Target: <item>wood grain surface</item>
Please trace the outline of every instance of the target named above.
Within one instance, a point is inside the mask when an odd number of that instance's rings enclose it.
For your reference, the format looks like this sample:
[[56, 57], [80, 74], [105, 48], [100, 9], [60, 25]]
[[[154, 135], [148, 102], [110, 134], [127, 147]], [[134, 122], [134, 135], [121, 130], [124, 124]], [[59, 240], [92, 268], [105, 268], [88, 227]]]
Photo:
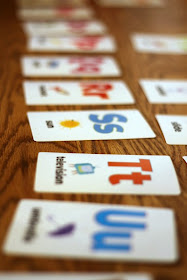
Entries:
[[[142, 32], [174, 34], [187, 33], [187, 1], [177, 0], [169, 0], [166, 8], [129, 8], [111, 9], [99, 7], [92, 3], [96, 11], [96, 16], [107, 24], [111, 34], [115, 36], [118, 46], [118, 51], [114, 55], [119, 63], [123, 73], [121, 78], [128, 84], [136, 100], [136, 104], [132, 105], [102, 106], [25, 106], [22, 87], [23, 78], [20, 67], [20, 56], [28, 53], [26, 46], [26, 39], [19, 22], [16, 18], [16, 7], [14, 1], [0, 1], [0, 117], [0, 176], [1, 180], [0, 189], [0, 248], [2, 246], [18, 202], [24, 198], [107, 203], [115, 204], [171, 208], [175, 210], [179, 245], [180, 259], [175, 265], [160, 265], [140, 263], [93, 261], [29, 257], [16, 257], [4, 255], [1, 249], [0, 256], [0, 271], [22, 271], [77, 272], [108, 272], [112, 271], [129, 272], [150, 272], [158, 279], [187, 279], [187, 167], [181, 156], [187, 155], [187, 150], [185, 146], [174, 146], [166, 144], [161, 131], [155, 117], [156, 113], [173, 114], [187, 114], [187, 105], [150, 105], [138, 83], [139, 78], [154, 78], [187, 79], [187, 55], [168, 55], [138, 54], [132, 48], [129, 37], [132, 32]], [[33, 187], [37, 156], [38, 152], [60, 152], [106, 154], [151, 155], [169, 155], [173, 161], [178, 176], [182, 191], [181, 196], [152, 196], [110, 195], [62, 194], [42, 194], [34, 192]], [[126, 109], [135, 108], [141, 111], [157, 135], [156, 139], [125, 140], [39, 143], [34, 142], [26, 115], [27, 111], [38, 111], [102, 109]]]

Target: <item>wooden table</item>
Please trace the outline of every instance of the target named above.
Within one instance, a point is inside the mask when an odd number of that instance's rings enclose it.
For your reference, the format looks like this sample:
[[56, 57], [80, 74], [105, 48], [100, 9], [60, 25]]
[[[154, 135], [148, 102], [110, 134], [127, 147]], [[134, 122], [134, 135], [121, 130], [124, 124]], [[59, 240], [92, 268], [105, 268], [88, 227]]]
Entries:
[[[148, 272], [161, 279], [187, 279], [187, 256], [185, 252], [187, 248], [187, 167], [181, 156], [187, 155], [186, 146], [172, 146], [166, 144], [161, 131], [155, 117], [156, 113], [171, 114], [187, 114], [187, 105], [150, 105], [138, 83], [139, 78], [154, 78], [187, 79], [187, 55], [168, 55], [138, 54], [132, 48], [129, 37], [132, 32], [147, 32], [169, 34], [186, 33], [187, 23], [187, 1], [177, 0], [169, 0], [167, 8], [147, 8], [111, 9], [96, 7], [96, 13], [108, 26], [117, 41], [119, 49], [115, 56], [121, 66], [123, 73], [122, 78], [129, 86], [136, 100], [136, 104], [128, 106], [124, 105], [114, 106], [25, 106], [22, 87], [23, 78], [20, 67], [20, 55], [28, 53], [26, 49], [26, 40], [15, 14], [15, 7], [12, 1], [0, 1], [0, 41], [0, 90], [1, 106], [0, 131], [1, 139], [0, 152], [1, 156], [0, 165], [1, 174], [0, 197], [0, 242], [1, 248], [18, 202], [24, 198], [107, 203], [115, 204], [160, 207], [168, 207], [174, 209], [176, 214], [180, 255], [180, 261], [173, 265], [138, 264], [118, 262], [70, 260], [28, 257], [11, 257], [0, 253], [0, 271], [16, 271], [85, 272], [95, 271], [102, 272], [111, 271], [134, 272]], [[38, 152], [59, 152], [109, 154], [152, 155], [169, 155], [172, 159], [178, 175], [182, 191], [182, 195], [173, 197], [169, 196], [98, 195], [74, 194], [42, 194], [33, 192], [33, 185], [37, 156]], [[39, 110], [43, 111], [66, 110], [105, 109], [126, 109], [135, 107], [141, 111], [157, 135], [156, 139], [96, 141], [37, 143], [33, 141], [28, 121], [25, 112]]]

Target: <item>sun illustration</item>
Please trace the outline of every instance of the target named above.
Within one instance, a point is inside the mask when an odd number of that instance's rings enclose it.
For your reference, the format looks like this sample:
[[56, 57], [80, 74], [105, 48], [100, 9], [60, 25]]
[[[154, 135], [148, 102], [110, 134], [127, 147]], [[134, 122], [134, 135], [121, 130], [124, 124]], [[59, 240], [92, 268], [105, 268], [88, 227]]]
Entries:
[[66, 121], [62, 121], [61, 120], [60, 125], [66, 128], [71, 128], [69, 129], [77, 127], [80, 125], [80, 122], [73, 120], [64, 120]]

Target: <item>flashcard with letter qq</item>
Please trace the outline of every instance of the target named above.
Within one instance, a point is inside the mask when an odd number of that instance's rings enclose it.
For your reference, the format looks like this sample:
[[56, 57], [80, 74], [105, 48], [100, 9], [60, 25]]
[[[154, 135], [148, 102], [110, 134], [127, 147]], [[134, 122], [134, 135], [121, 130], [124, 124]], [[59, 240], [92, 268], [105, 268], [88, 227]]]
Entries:
[[187, 116], [179, 115], [156, 115], [156, 118], [160, 126], [165, 138], [167, 144], [172, 145], [187, 145]]
[[177, 261], [178, 257], [174, 211], [170, 209], [123, 206], [107, 204], [68, 202], [37, 200], [22, 200], [17, 210], [4, 245], [4, 252], [10, 255], [33, 256], [84, 259], [116, 261], [127, 261], [165, 263], [173, 263]]
[[21, 59], [22, 71], [23, 75], [27, 77], [119, 77], [121, 74], [119, 67], [113, 57], [109, 56], [25, 56]]
[[187, 81], [183, 80], [158, 80], [142, 79], [141, 81], [140, 79], [140, 84], [142, 87], [150, 103], [154, 103], [157, 104], [161, 103], [168, 104], [187, 104]]
[[155, 134], [138, 110], [91, 110], [89, 111], [70, 111], [62, 112], [64, 111], [48, 112], [29, 112], [28, 117], [34, 140], [39, 142], [58, 141], [68, 141], [91, 140], [127, 139], [148, 138], [154, 138]]
[[91, 105], [95, 104], [99, 105], [106, 104], [132, 104], [135, 102], [132, 96], [130, 91], [127, 86], [123, 81], [111, 81], [107, 80], [103, 81], [96, 81], [72, 81], [71, 82], [65, 81], [61, 82], [55, 81], [45, 82], [47, 81], [25, 81], [23, 84], [24, 92], [25, 96], [26, 104], [31, 105], [78, 105]]
[[84, 154], [58, 153], [39, 153], [36, 172], [35, 185], [35, 191], [39, 192], [64, 193], [95, 193], [116, 194], [155, 195], [180, 195], [180, 189], [174, 167], [169, 156], [115, 155]]

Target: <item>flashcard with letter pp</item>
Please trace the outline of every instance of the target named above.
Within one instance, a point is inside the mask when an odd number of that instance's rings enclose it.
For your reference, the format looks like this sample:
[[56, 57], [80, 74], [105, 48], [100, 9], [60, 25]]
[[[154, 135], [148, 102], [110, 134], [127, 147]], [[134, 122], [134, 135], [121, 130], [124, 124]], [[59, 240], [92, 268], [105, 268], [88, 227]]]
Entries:
[[65, 82], [52, 81], [48, 82], [44, 81], [27, 81], [23, 84], [26, 103], [28, 105], [89, 105], [98, 104], [96, 105], [111, 104], [133, 104], [134, 100], [128, 88], [124, 82], [120, 81], [96, 81], [84, 81], [80, 82], [76, 81], [71, 82], [63, 81]]
[[176, 174], [171, 160], [169, 156], [148, 156], [126, 155], [72, 154], [56, 153], [39, 153], [36, 172], [35, 185], [35, 191], [40, 192], [65, 193], [94, 193], [117, 194], [156, 195], [176, 195], [180, 194], [180, 189]]
[[156, 118], [160, 126], [165, 138], [167, 144], [172, 145], [187, 145], [187, 116], [177, 115], [156, 115]]
[[39, 200], [22, 200], [18, 208], [6, 240], [4, 248], [4, 252], [8, 254], [30, 256], [39, 256], [63, 258], [94, 259], [113, 261], [124, 261], [172, 263], [176, 262], [178, 258], [178, 253], [176, 237], [175, 219], [173, 210], [169, 209], [124, 206], [105, 204], [49, 201]]
[[180, 35], [176, 36], [166, 35], [143, 34], [134, 34], [132, 37], [132, 42], [135, 49], [140, 52], [144, 52], [162, 54], [187, 54], [187, 35]]
[[22, 69], [23, 75], [27, 77], [117, 77], [121, 75], [121, 72], [116, 62], [113, 57], [107, 56], [47, 56], [26, 56], [21, 59]]
[[34, 140], [39, 142], [58, 141], [68, 141], [91, 140], [127, 139], [148, 138], [153, 138], [156, 136], [146, 121], [138, 110], [92, 110], [88, 111], [70, 111], [62, 112], [64, 111], [52, 112], [29, 112], [28, 117]]
[[26, 22], [23, 26], [24, 30], [28, 36], [45, 36], [49, 37], [58, 36], [56, 37], [62, 36], [79, 35], [77, 36], [97, 35], [101, 35], [105, 34], [107, 30], [106, 25], [99, 21], [90, 20], [92, 21], [62, 21], [56, 22], [58, 21], [52, 22]]
[[187, 104], [187, 81], [179, 80], [154, 80], [142, 79], [144, 80], [140, 80], [140, 84], [142, 87], [150, 103], [154, 103], [157, 104], [161, 103], [170, 104]]
[[114, 40], [113, 37], [109, 36], [96, 36], [78, 37], [74, 36], [72, 37], [30, 37], [28, 40], [28, 48], [30, 51], [41, 52], [55, 52], [53, 51], [64, 52], [95, 53], [99, 52], [104, 53], [104, 52], [109, 53], [115, 52], [117, 48]]

